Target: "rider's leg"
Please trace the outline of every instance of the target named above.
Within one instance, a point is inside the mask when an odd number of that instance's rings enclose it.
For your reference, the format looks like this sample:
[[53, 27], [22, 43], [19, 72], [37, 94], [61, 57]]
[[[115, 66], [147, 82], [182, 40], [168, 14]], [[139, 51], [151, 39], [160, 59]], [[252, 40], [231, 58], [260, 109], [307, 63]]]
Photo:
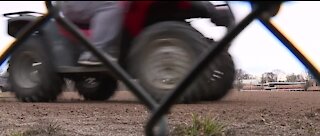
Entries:
[[[119, 55], [120, 43], [120, 35], [123, 18], [123, 12], [124, 12], [123, 8], [120, 4], [119, 2], [113, 2], [109, 1], [107, 2], [103, 2], [99, 3], [102, 5], [96, 5], [96, 11], [90, 23], [90, 27], [92, 31], [91, 39], [93, 44], [98, 48], [101, 49], [110, 55], [114, 58], [113, 60], [117, 59]], [[84, 52], [80, 57], [78, 63], [83, 64], [92, 65], [99, 64], [102, 62], [100, 62], [93, 56], [91, 52]]]
[[[90, 26], [92, 33], [90, 40], [97, 48], [102, 50], [110, 54], [113, 58], [117, 58], [119, 53], [119, 45], [120, 41], [119, 41], [124, 11], [124, 8], [119, 1], [82, 1], [76, 2], [72, 1], [68, 1], [63, 5], [62, 10], [65, 15], [70, 19], [76, 23], [86, 23], [90, 24]], [[97, 65], [102, 64], [91, 52], [87, 51], [83, 53], [79, 57], [78, 63], [82, 64], [91, 65]]]

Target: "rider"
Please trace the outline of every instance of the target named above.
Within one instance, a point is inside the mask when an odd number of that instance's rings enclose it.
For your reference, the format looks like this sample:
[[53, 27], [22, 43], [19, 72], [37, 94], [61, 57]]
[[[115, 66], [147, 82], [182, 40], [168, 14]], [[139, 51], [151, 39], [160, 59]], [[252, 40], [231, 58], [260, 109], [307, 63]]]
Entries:
[[[69, 19], [73, 22], [77, 24], [89, 24], [92, 34], [90, 38], [90, 42], [94, 43], [94, 46], [106, 52], [112, 56], [113, 60], [116, 60], [119, 56], [119, 51], [120, 35], [124, 12], [124, 6], [121, 5], [120, 1], [64, 1], [61, 5], [61, 9], [65, 17]], [[78, 60], [78, 64], [89, 65], [99, 65], [103, 64], [89, 51], [84, 51], [80, 56]]]

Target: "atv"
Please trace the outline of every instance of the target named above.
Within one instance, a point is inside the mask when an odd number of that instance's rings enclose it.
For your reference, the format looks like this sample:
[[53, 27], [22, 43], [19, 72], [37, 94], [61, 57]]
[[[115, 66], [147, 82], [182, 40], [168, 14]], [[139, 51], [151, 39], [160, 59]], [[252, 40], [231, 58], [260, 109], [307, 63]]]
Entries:
[[[123, 26], [120, 49], [120, 56], [117, 63], [127, 71], [156, 101], [160, 102], [167, 94], [171, 92], [186, 75], [186, 74], [204, 53], [211, 47], [216, 45], [216, 41], [206, 37], [190, 25], [187, 19], [198, 18], [207, 18], [218, 27], [225, 27], [229, 30], [234, 26], [235, 22], [234, 17], [228, 4], [217, 5], [210, 2], [190, 1], [177, 1], [173, 2], [159, 1], [132, 1], [129, 6], [125, 1], [123, 5], [128, 7], [128, 11], [125, 15]], [[107, 67], [101, 66], [88, 67], [77, 64], [77, 59], [82, 52], [87, 50], [84, 46], [54, 19], [52, 19], [40, 29], [35, 30], [31, 37], [30, 37], [10, 55], [9, 68], [9, 81], [12, 91], [19, 100], [26, 102], [42, 102], [55, 101], [65, 85], [65, 78], [74, 81], [77, 91], [87, 100], [106, 100], [114, 94], [118, 86], [118, 78]], [[190, 103], [205, 100], [219, 100], [225, 96], [232, 87], [235, 74], [235, 67], [232, 57], [228, 52], [228, 48], [210, 62], [209, 66], [203, 71], [186, 91], [178, 101], [182, 103]], [[3, 14], [8, 18], [8, 34], [15, 38], [23, 28], [36, 20], [44, 14], [33, 12], [25, 11]], [[90, 36], [90, 30], [89, 25], [75, 24], [85, 35]]]

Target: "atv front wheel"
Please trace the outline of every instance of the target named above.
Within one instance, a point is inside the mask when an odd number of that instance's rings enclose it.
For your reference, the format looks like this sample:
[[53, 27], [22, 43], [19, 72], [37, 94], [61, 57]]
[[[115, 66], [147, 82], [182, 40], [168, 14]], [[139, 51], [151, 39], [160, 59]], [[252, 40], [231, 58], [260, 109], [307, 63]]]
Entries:
[[222, 52], [221, 54], [217, 56], [214, 62], [213, 61], [214, 65], [210, 65], [206, 75], [208, 75], [207, 82], [201, 83], [205, 85], [199, 86], [202, 87], [206, 87], [200, 90], [207, 90], [203, 92], [202, 100], [211, 101], [216, 101], [221, 99], [229, 93], [233, 86], [233, 82], [235, 78], [235, 66], [233, 60], [231, 56], [228, 52]]
[[8, 68], [9, 76], [9, 82], [13, 91], [18, 99], [25, 102], [43, 102], [54, 101], [61, 92], [62, 91], [63, 79], [54, 71], [54, 67], [51, 63], [51, 61], [48, 50], [46, 50], [44, 43], [40, 37], [36, 36], [32, 36], [22, 45], [15, 50], [13, 53], [9, 63], [9, 70]]

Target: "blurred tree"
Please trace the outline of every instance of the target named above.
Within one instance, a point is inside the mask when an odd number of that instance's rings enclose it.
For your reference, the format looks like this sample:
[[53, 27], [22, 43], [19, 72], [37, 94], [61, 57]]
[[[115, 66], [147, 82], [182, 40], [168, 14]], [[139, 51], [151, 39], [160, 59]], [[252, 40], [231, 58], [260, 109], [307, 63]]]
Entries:
[[315, 79], [312, 73], [311, 73], [308, 69], [306, 73], [307, 75], [307, 79], [305, 80]]
[[296, 74], [292, 73], [293, 74], [287, 75], [287, 82], [304, 82], [305, 81], [304, 77], [300, 74]]
[[308, 70], [307, 70], [306, 74], [307, 74], [305, 82], [306, 82], [305, 89], [306, 90], [310, 87], [315, 83], [317, 85], [319, 85], [319, 83], [314, 77], [312, 73]]
[[267, 72], [263, 74], [262, 73], [261, 82], [261, 83], [276, 82], [277, 80], [277, 74], [276, 74], [272, 72]]
[[244, 71], [245, 70], [240, 69], [236, 69], [236, 72], [234, 84], [234, 88], [240, 91], [241, 88], [242, 90], [243, 84], [243, 80], [246, 79], [247, 79], [251, 76]]

